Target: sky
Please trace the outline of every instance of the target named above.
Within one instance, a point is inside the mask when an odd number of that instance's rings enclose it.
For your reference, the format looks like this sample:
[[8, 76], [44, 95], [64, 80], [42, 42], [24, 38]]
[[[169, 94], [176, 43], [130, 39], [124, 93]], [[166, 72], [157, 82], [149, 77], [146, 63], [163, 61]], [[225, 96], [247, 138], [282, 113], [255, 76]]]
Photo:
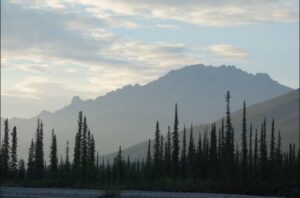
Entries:
[[185, 1], [179, 0], [129, 0], [123, 1], [107, 0], [1, 0], [1, 117], [16, 117], [29, 118], [44, 110], [54, 111], [70, 103], [73, 96], [79, 96], [83, 99], [92, 99], [129, 84], [145, 84], [167, 73], [168, 71], [192, 64], [218, 65], [233, 65], [250, 73], [268, 73], [272, 78], [280, 83], [293, 88], [299, 88], [299, 0], [221, 0], [200, 1], [196, 0]]

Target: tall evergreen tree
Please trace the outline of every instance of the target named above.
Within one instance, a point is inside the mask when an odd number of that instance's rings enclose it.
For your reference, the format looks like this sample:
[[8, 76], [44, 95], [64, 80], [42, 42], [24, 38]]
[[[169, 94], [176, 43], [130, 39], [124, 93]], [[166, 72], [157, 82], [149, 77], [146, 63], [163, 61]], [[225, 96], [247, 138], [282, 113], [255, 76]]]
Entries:
[[35, 176], [38, 180], [39, 179], [43, 178], [44, 174], [44, 167], [45, 169], [44, 162], [44, 158], [43, 141], [43, 122], [38, 119], [38, 123], [35, 140], [35, 147], [34, 145], [35, 151], [34, 155], [35, 159], [34, 161], [35, 165]]
[[186, 158], [186, 129], [184, 125], [183, 134], [182, 144], [181, 155], [181, 173], [183, 178], [187, 177], [186, 176], [187, 161]]
[[209, 162], [211, 175], [212, 177], [216, 177], [217, 175], [217, 141], [216, 130], [216, 126], [214, 122], [211, 127], [210, 143], [209, 158]]
[[9, 126], [8, 119], [5, 119], [4, 124], [4, 133], [2, 146], [1, 153], [1, 174], [4, 178], [8, 176], [9, 172], [9, 167], [10, 157], [9, 153], [10, 149], [9, 136]]
[[87, 170], [88, 151], [87, 144], [88, 140], [87, 142], [88, 129], [86, 116], [84, 116], [83, 121], [82, 131], [81, 146], [81, 160], [80, 158], [81, 164], [82, 173], [84, 176]]
[[162, 134], [161, 133], [160, 142], [160, 165], [159, 163], [160, 168], [160, 172], [161, 176], [163, 176], [165, 172], [164, 171], [164, 139]]
[[161, 175], [160, 174], [161, 169], [160, 165], [161, 163], [160, 154], [160, 145], [161, 147], [160, 140], [160, 134], [159, 123], [157, 120], [156, 124], [155, 137], [153, 149], [154, 150], [153, 153], [153, 157], [154, 173], [157, 176]]
[[57, 174], [58, 166], [58, 162], [57, 147], [57, 143], [56, 136], [54, 132], [54, 128], [52, 131], [51, 138], [50, 156], [50, 169], [52, 178], [55, 178]]
[[254, 176], [252, 175], [253, 171], [253, 156], [252, 141], [252, 134], [253, 130], [252, 128], [252, 124], [250, 125], [249, 140], [249, 159], [248, 157], [249, 161], [249, 173], [250, 177]]
[[11, 148], [10, 153], [10, 169], [13, 177], [17, 176], [17, 167], [18, 163], [17, 154], [17, 130], [15, 126], [14, 126], [11, 134], [12, 140]]
[[146, 161], [146, 168], [145, 172], [146, 178], [150, 179], [151, 177], [152, 160], [151, 153], [151, 143], [150, 138], [148, 142], [148, 147]]
[[194, 177], [195, 175], [195, 171], [196, 155], [195, 157], [196, 153], [195, 146], [193, 135], [193, 125], [191, 124], [190, 130], [190, 134], [188, 150], [187, 162], [188, 174], [189, 177]]
[[172, 164], [173, 168], [172, 169], [172, 173], [173, 177], [177, 177], [180, 171], [179, 170], [179, 149], [180, 151], [179, 144], [179, 140], [178, 127], [179, 123], [178, 119], [178, 115], [177, 102], [175, 105], [175, 114], [174, 125], [174, 129], [172, 139], [173, 140], [172, 147]]
[[282, 172], [279, 170], [282, 170], [282, 158], [281, 143], [281, 134], [279, 130], [278, 132], [277, 142], [276, 151], [276, 165], [277, 179], [279, 182], [282, 178]]
[[70, 169], [70, 164], [69, 149], [69, 141], [67, 141], [66, 146], [67, 144], [65, 154], [65, 161], [66, 171], [69, 171]]
[[83, 123], [82, 118], [82, 113], [80, 110], [78, 117], [78, 130], [76, 134], [75, 140], [74, 153], [74, 158], [73, 162], [74, 170], [75, 175], [78, 176], [80, 170], [81, 160], [81, 147], [82, 131], [82, 127]]
[[29, 150], [29, 152], [27, 164], [27, 177], [30, 179], [34, 179], [35, 169], [35, 165], [34, 160], [35, 162], [35, 158], [34, 154], [35, 150], [34, 146], [35, 147], [33, 139], [32, 138], [31, 144]]
[[257, 128], [255, 129], [255, 133], [254, 148], [254, 158], [253, 162], [254, 172], [255, 170], [254, 174], [254, 178], [255, 177], [257, 176], [258, 164], [258, 139]]
[[260, 146], [260, 169], [261, 179], [265, 180], [267, 177], [267, 159], [268, 161], [267, 155], [268, 157], [267, 153], [266, 138], [266, 120], [265, 117], [262, 125], [261, 128]]
[[165, 164], [165, 170], [167, 175], [169, 175], [171, 172], [171, 137], [170, 126], [168, 126], [167, 139], [165, 145], [165, 158], [164, 156]]
[[233, 175], [234, 161], [234, 141], [233, 143], [234, 137], [234, 133], [231, 121], [230, 104], [230, 97], [231, 99], [230, 93], [231, 92], [227, 91], [225, 99], [226, 101], [226, 115], [225, 126], [226, 130], [225, 145], [225, 155], [226, 159], [225, 162], [226, 170], [228, 170], [229, 171], [227, 177], [229, 177]]
[[276, 153], [275, 148], [275, 123], [274, 119], [272, 119], [271, 130], [270, 146], [270, 176], [273, 177], [274, 173], [275, 155], [275, 151]]
[[243, 110], [242, 127], [242, 160], [242, 165], [241, 163], [242, 171], [242, 176], [243, 180], [246, 180], [248, 167], [248, 163], [247, 161], [248, 157], [247, 140], [247, 131], [246, 114], [246, 104], [244, 100], [243, 106]]
[[196, 174], [198, 178], [202, 178], [203, 168], [203, 149], [202, 144], [201, 133], [199, 133], [199, 137], [197, 147], [196, 160], [198, 168], [197, 167]]
[[23, 159], [20, 159], [18, 163], [17, 174], [19, 179], [21, 179], [21, 180], [25, 178], [25, 163]]

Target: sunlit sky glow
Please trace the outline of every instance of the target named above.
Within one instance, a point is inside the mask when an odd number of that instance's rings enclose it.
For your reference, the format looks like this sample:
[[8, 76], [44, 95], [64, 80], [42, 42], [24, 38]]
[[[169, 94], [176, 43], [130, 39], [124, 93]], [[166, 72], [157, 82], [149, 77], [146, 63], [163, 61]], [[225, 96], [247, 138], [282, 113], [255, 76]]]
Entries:
[[155, 79], [169, 71], [187, 65], [202, 63], [206, 65], [234, 65], [250, 73], [264, 72], [269, 74], [272, 78], [285, 85], [295, 88], [299, 88], [299, 0], [257, 0], [249, 1], [231, 0], [215, 1], [147, 0], [129, 0], [125, 1], [109, 0], [9, 0], [1, 0], [1, 116], [6, 117], [23, 117], [27, 118], [35, 115], [44, 109], [53, 111], [69, 103], [73, 96], [77, 95], [84, 99], [94, 98], [125, 85], [138, 83], [143, 84]]

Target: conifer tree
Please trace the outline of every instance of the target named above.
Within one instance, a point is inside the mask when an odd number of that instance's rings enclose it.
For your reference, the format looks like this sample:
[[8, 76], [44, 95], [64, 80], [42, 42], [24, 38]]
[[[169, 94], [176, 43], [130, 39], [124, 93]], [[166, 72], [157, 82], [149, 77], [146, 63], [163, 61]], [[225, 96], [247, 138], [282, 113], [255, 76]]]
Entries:
[[198, 167], [196, 171], [196, 174], [198, 178], [202, 178], [203, 166], [203, 151], [202, 144], [201, 133], [199, 133], [199, 137], [197, 146], [197, 150], [196, 157], [197, 167]]
[[35, 159], [34, 152], [35, 152], [35, 148], [33, 147], [35, 147], [33, 139], [32, 138], [31, 144], [29, 150], [29, 152], [27, 164], [27, 177], [30, 179], [34, 179], [35, 163], [34, 164]]
[[34, 149], [35, 149], [34, 153], [35, 173], [35, 175], [36, 179], [40, 179], [43, 178], [44, 174], [44, 159], [43, 142], [43, 122], [38, 119], [38, 124], [36, 133]]
[[161, 163], [160, 154], [161, 150], [160, 152], [160, 134], [159, 123], [157, 120], [156, 124], [155, 137], [153, 149], [154, 151], [153, 155], [154, 175], [155, 173], [157, 177], [160, 173], [159, 173], [161, 169], [160, 164]]
[[179, 140], [178, 127], [179, 123], [178, 119], [178, 115], [177, 102], [175, 105], [175, 111], [174, 128], [173, 134], [172, 141], [173, 139], [172, 148], [172, 164], [173, 168], [172, 169], [172, 173], [173, 177], [177, 177], [180, 171], [179, 170]]
[[249, 173], [250, 177], [252, 177], [253, 163], [253, 157], [252, 142], [252, 134], [253, 130], [252, 128], [252, 124], [250, 125], [249, 140]]
[[93, 134], [90, 136], [89, 143], [89, 154], [88, 152], [89, 157], [88, 155], [89, 161], [88, 159], [89, 163], [89, 170], [91, 174], [91, 177], [94, 178], [95, 178], [95, 142]]
[[4, 124], [4, 133], [2, 146], [1, 153], [1, 176], [2, 174], [4, 178], [8, 176], [9, 172], [9, 167], [10, 157], [9, 153], [10, 149], [9, 138], [9, 126], [8, 119], [5, 119]]
[[84, 176], [87, 170], [88, 151], [87, 145], [87, 141], [88, 129], [86, 116], [84, 116], [83, 121], [82, 135], [81, 142], [81, 160], [80, 158], [81, 164], [82, 173]]
[[248, 164], [247, 160], [248, 156], [247, 141], [247, 132], [246, 115], [246, 104], [244, 100], [243, 106], [243, 110], [242, 127], [242, 154], [242, 165], [241, 163], [242, 171], [242, 176], [243, 180], [245, 180], [247, 176]]
[[171, 172], [171, 137], [170, 126], [168, 126], [167, 139], [165, 145], [165, 158], [164, 156], [165, 164], [165, 170], [167, 175], [169, 175]]
[[119, 149], [116, 160], [117, 174], [117, 178], [122, 179], [124, 175], [124, 167], [123, 163], [122, 150], [120, 145], [119, 148]]
[[14, 127], [11, 134], [12, 140], [11, 148], [10, 153], [10, 169], [13, 177], [15, 177], [17, 174], [17, 167], [18, 163], [17, 154], [17, 130], [15, 126]]
[[18, 178], [22, 180], [23, 179], [25, 178], [25, 163], [23, 159], [20, 159], [18, 163], [18, 169], [17, 167], [18, 174]]
[[148, 147], [146, 161], [146, 168], [145, 173], [147, 178], [150, 179], [151, 173], [152, 162], [151, 151], [151, 143], [150, 138], [148, 142]]
[[161, 133], [160, 142], [160, 163], [159, 165], [160, 169], [159, 173], [160, 173], [162, 177], [164, 173], [165, 173], [164, 170], [164, 139], [162, 134]]
[[212, 124], [211, 129], [210, 142], [209, 159], [210, 171], [212, 176], [215, 177], [217, 176], [217, 144], [216, 128], [215, 124], [216, 123]]
[[78, 130], [76, 134], [75, 140], [74, 153], [74, 158], [73, 163], [75, 175], [78, 176], [80, 170], [81, 158], [81, 148], [82, 130], [82, 113], [80, 110], [78, 117]]
[[267, 177], [267, 155], [266, 138], [266, 120], [265, 117], [262, 125], [261, 128], [260, 146], [260, 169], [261, 177], [264, 181]]
[[186, 129], [184, 125], [183, 134], [182, 146], [181, 153], [181, 170], [182, 178], [185, 178], [186, 176], [186, 166], [187, 168], [186, 160], [187, 162], [186, 157]]
[[270, 175], [272, 178], [274, 174], [274, 170], [275, 156], [275, 123], [273, 118], [272, 120], [271, 131], [270, 146]]
[[257, 176], [258, 164], [258, 139], [257, 128], [255, 129], [255, 133], [254, 148], [254, 158], [253, 162], [254, 172], [255, 170], [254, 174], [254, 178], [255, 177]]
[[69, 171], [70, 169], [70, 161], [69, 157], [70, 159], [69, 154], [69, 141], [67, 141], [66, 146], [67, 144], [65, 154], [65, 163], [66, 171]]
[[50, 167], [51, 175], [54, 179], [55, 178], [57, 173], [58, 167], [58, 162], [57, 147], [57, 143], [56, 136], [54, 132], [54, 128], [52, 131], [51, 138], [50, 156]]
[[189, 177], [194, 177], [195, 171], [194, 173], [195, 169], [196, 158], [195, 154], [196, 155], [195, 145], [193, 135], [193, 124], [191, 124], [190, 130], [190, 134], [188, 150], [187, 162], [188, 174]]
[[280, 181], [282, 177], [282, 172], [279, 170], [282, 170], [282, 158], [281, 143], [281, 134], [279, 129], [278, 134], [277, 140], [276, 151], [276, 164], [277, 180]]
[[227, 91], [225, 99], [226, 101], [226, 115], [225, 126], [226, 130], [225, 145], [225, 159], [226, 157], [225, 163], [226, 169], [224, 169], [229, 171], [227, 177], [228, 177], [231, 175], [233, 175], [234, 159], [234, 141], [233, 143], [234, 137], [234, 133], [231, 121], [230, 104], [230, 93], [231, 92]]

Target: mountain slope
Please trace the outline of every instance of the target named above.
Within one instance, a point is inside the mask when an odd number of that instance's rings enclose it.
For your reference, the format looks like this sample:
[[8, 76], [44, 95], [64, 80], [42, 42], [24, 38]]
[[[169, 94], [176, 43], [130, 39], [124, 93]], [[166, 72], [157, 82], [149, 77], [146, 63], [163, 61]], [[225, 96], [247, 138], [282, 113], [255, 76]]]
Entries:
[[[255, 128], [258, 128], [258, 135], [260, 130], [260, 126], [265, 116], [267, 120], [267, 139], [270, 138], [270, 128], [272, 117], [275, 121], [276, 139], [278, 130], [280, 130], [282, 138], [283, 149], [287, 149], [289, 143], [294, 143], [299, 146], [300, 137], [299, 128], [299, 89], [267, 101], [257, 104], [251, 106], [247, 108], [247, 114], [246, 116], [248, 124], [248, 131], [250, 123], [253, 125], [253, 140], [254, 138]], [[123, 156], [125, 157], [129, 155], [131, 159], [142, 158], [146, 156], [148, 141], [145, 141], [123, 150]], [[234, 127], [235, 133], [235, 140], [239, 142], [241, 138], [242, 119], [242, 109], [232, 113], [232, 122]], [[210, 127], [210, 124], [204, 124], [193, 127], [195, 140], [198, 140], [199, 132], [203, 135], [205, 128]], [[111, 162], [116, 155], [116, 153], [112, 153], [104, 156], [104, 158], [109, 159]], [[218, 129], [221, 125], [221, 119], [215, 121]], [[179, 137], [181, 141], [182, 135], [182, 131]], [[153, 131], [151, 139], [155, 136]], [[189, 137], [189, 128], [188, 130], [187, 137]], [[165, 135], [166, 133], [165, 131], [161, 132]], [[224, 103], [224, 110], [225, 108], [225, 101]], [[152, 127], [154, 132], [154, 125], [153, 127]]]
[[63, 108], [53, 113], [44, 111], [37, 116], [30, 119], [23, 119], [15, 118], [10, 120], [10, 125], [15, 125], [19, 128], [20, 152], [20, 156], [27, 156], [28, 148], [30, 141], [34, 136], [37, 118], [38, 116], [44, 121], [45, 127], [45, 153], [48, 153], [51, 128], [55, 128], [58, 140], [59, 150], [63, 154], [66, 141], [69, 140], [71, 148], [73, 146], [74, 138], [76, 132], [78, 111], [82, 110], [87, 116], [89, 126], [95, 137], [97, 148], [101, 154], [108, 153], [117, 149], [120, 144], [123, 147], [127, 147], [141, 141], [152, 137], [153, 126], [156, 120], [160, 121], [162, 129], [166, 129], [168, 124], [172, 123], [173, 106], [175, 102], [179, 103], [181, 123], [205, 123], [213, 121], [223, 114], [224, 110], [224, 97], [226, 90], [230, 90], [232, 95], [232, 110], [237, 110], [244, 99], [246, 99], [249, 105], [264, 101], [291, 91], [292, 89], [282, 85], [272, 79], [266, 74], [259, 74], [253, 75], [243, 71], [233, 66], [222, 66], [218, 67], [199, 65], [193, 65], [169, 72], [164, 76], [143, 86], [137, 85], [133, 86], [129, 85], [92, 100], [83, 101], [78, 97], [74, 97], [71, 103]]

